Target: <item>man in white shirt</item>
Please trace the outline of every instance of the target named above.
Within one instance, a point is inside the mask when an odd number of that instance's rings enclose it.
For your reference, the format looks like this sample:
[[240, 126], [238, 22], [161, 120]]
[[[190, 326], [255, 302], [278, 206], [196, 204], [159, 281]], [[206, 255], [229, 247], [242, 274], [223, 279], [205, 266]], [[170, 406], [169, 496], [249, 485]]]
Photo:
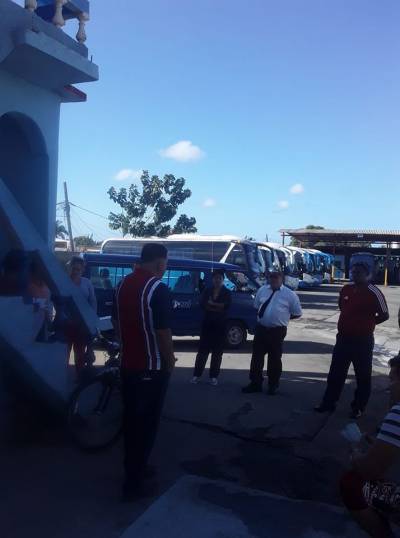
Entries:
[[250, 370], [250, 384], [241, 390], [245, 393], [262, 392], [264, 360], [267, 353], [268, 355], [267, 375], [268, 379], [268, 394], [274, 395], [279, 387], [279, 383], [282, 372], [282, 348], [290, 319], [301, 318], [302, 311], [299, 299], [296, 293], [283, 285], [283, 274], [277, 270], [269, 274], [269, 284], [259, 288], [255, 300], [255, 306], [258, 311], [258, 324], [256, 328], [253, 345], [253, 351]]

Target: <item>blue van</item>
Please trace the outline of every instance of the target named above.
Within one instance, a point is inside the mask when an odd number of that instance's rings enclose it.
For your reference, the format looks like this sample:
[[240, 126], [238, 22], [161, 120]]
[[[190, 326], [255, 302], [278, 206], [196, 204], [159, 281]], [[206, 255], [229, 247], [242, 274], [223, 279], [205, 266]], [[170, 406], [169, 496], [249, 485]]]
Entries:
[[[172, 332], [175, 336], [199, 336], [203, 314], [200, 304], [200, 297], [203, 290], [212, 284], [212, 270], [221, 268], [225, 273], [225, 285], [232, 293], [232, 304], [227, 321], [227, 348], [239, 348], [246, 342], [248, 332], [253, 335], [257, 320], [253, 300], [259, 286], [251, 277], [248, 272], [235, 265], [198, 260], [182, 259], [169, 259], [167, 270], [162, 280], [171, 290], [173, 302]], [[132, 255], [106, 254], [96, 254], [86, 253], [82, 255], [85, 262], [85, 271], [84, 276], [90, 279], [94, 286], [98, 303], [98, 313], [99, 317], [109, 321], [111, 315], [115, 288], [125, 276], [133, 272], [135, 264], [139, 262], [139, 257]]]

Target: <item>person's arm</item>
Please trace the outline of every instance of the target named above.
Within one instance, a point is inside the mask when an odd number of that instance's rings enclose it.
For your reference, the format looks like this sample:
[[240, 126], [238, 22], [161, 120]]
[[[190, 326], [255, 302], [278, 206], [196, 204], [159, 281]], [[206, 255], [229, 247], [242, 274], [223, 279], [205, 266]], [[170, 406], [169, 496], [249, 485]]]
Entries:
[[381, 324], [389, 319], [389, 313], [387, 304], [385, 298], [383, 294], [378, 288], [374, 287], [373, 292], [375, 293], [376, 301], [376, 318], [375, 320], [376, 324]]
[[297, 294], [293, 292], [290, 305], [290, 318], [293, 319], [297, 319], [301, 317], [302, 315], [302, 310], [299, 298]]
[[163, 367], [166, 371], [171, 372], [175, 365], [176, 360], [175, 359], [173, 347], [172, 333], [171, 329], [156, 329], [156, 337], [158, 346], [163, 363]]
[[258, 311], [262, 303], [263, 302], [261, 298], [262, 294], [263, 286], [259, 288], [256, 294], [254, 301], [254, 306]]
[[153, 322], [158, 346], [160, 353], [162, 364], [162, 368], [170, 373], [175, 365], [175, 358], [174, 354], [171, 328], [172, 306], [172, 299], [169, 289], [162, 283], [160, 283], [154, 292], [151, 301], [151, 305], [153, 316]]

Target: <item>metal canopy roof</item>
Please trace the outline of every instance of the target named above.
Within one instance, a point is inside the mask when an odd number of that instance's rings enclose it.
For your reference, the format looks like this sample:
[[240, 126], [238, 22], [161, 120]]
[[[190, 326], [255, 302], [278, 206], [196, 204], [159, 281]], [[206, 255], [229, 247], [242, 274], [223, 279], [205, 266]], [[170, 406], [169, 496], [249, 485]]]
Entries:
[[305, 228], [301, 229], [281, 229], [280, 233], [285, 236], [290, 236], [301, 242], [305, 242], [309, 241], [331, 243], [385, 243], [400, 242], [400, 230], [391, 230], [387, 231], [381, 230], [343, 230], [321, 229], [310, 229]]

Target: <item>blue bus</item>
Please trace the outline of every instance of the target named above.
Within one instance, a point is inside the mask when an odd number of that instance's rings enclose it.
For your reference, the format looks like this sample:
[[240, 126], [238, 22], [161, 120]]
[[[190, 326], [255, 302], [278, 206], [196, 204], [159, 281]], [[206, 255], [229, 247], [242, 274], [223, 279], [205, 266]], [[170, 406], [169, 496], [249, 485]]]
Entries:
[[[232, 304], [226, 326], [226, 343], [229, 348], [239, 348], [245, 343], [248, 334], [253, 334], [257, 322], [254, 304], [254, 298], [259, 286], [249, 273], [236, 265], [226, 264], [197, 260], [170, 258], [163, 281], [171, 290], [173, 302], [172, 329], [174, 336], [199, 336], [203, 313], [200, 304], [200, 297], [203, 290], [212, 284], [212, 270], [221, 268], [225, 273], [225, 285], [232, 293]], [[98, 304], [98, 315], [101, 319], [102, 330], [112, 330], [111, 317], [115, 289], [124, 277], [134, 271], [135, 264], [139, 263], [139, 256], [111, 254], [96, 254], [84, 253], [82, 256], [85, 262], [85, 276], [90, 279], [94, 286]]]

